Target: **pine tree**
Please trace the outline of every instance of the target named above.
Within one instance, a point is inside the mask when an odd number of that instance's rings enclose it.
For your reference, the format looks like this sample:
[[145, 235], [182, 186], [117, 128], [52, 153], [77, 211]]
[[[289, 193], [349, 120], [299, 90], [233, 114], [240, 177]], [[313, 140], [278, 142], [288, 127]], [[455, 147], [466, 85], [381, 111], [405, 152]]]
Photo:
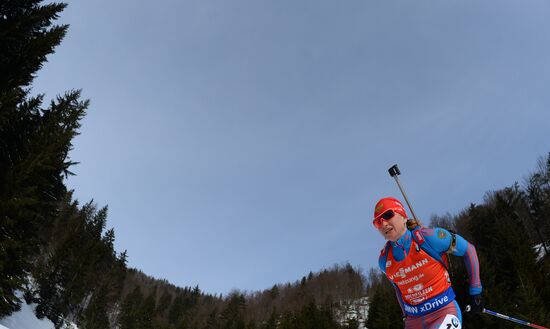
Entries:
[[108, 316], [109, 311], [109, 306], [112, 306], [108, 302], [108, 287], [103, 284], [94, 295], [91, 302], [86, 308], [84, 315], [84, 319], [79, 321], [80, 326], [86, 329], [104, 329], [110, 327]]
[[172, 297], [170, 293], [166, 290], [165, 289], [157, 305], [157, 308], [156, 313], [157, 313], [161, 316], [163, 316], [168, 313], [168, 311], [169, 307], [172, 302]]
[[184, 314], [185, 307], [183, 294], [178, 294], [175, 298], [168, 314], [168, 319], [169, 323], [175, 324], [179, 322], [181, 318]]
[[153, 295], [149, 295], [143, 302], [139, 310], [139, 315], [140, 323], [139, 328], [146, 329], [151, 329], [155, 328], [154, 323], [156, 304]]
[[45, 248], [36, 261], [36, 265], [32, 274], [36, 283], [36, 297], [32, 300], [37, 304], [36, 310], [38, 317], [47, 317], [59, 326], [66, 316], [76, 317], [80, 324], [89, 324], [105, 320], [109, 307], [113, 306], [117, 300], [121, 290], [126, 269], [125, 265], [126, 257], [124, 253], [118, 257], [113, 248], [114, 234], [112, 230], [108, 230], [103, 234], [107, 213], [105, 208], [97, 210], [95, 204], [89, 203], [80, 208], [77, 202], [71, 200], [71, 193], [68, 193], [59, 210]]
[[221, 314], [221, 318], [223, 322], [223, 329], [245, 329], [245, 325], [244, 314], [246, 306], [244, 295], [236, 293], [230, 297], [229, 301], [225, 309]]
[[370, 300], [368, 314], [368, 318], [366, 324], [367, 328], [392, 329], [403, 328], [404, 324], [402, 320], [403, 314], [397, 300], [396, 294], [394, 289], [386, 278], [381, 274], [372, 271], [369, 276], [369, 280], [371, 285], [369, 288]]
[[143, 302], [143, 295], [139, 287], [135, 287], [133, 291], [125, 298], [122, 304], [120, 317], [119, 321], [120, 329], [139, 329], [141, 315], [140, 314], [140, 308]]
[[538, 243], [541, 243], [547, 254], [550, 253], [550, 155], [549, 153], [545, 161], [543, 158], [539, 159], [538, 167], [536, 172], [530, 175], [527, 181], [526, 191], [529, 204], [530, 216], [529, 220], [532, 224], [532, 229], [534, 232]]
[[277, 329], [277, 324], [279, 316], [275, 310], [274, 309], [271, 314], [267, 321], [266, 321], [259, 327], [262, 329]]
[[64, 4], [39, 5], [40, 1], [11, 0], [2, 2], [0, 8], [0, 63], [0, 131], [0, 189], [0, 274], [0, 317], [18, 309], [20, 301], [15, 295], [15, 290], [22, 290], [28, 274], [32, 269], [32, 258], [40, 246], [39, 232], [51, 225], [56, 215], [58, 203], [67, 192], [62, 179], [70, 173], [69, 169], [73, 164], [68, 157], [72, 140], [80, 126], [80, 122], [88, 105], [88, 101], [80, 101], [80, 91], [71, 91], [51, 102], [47, 108], [42, 107], [43, 95], [31, 97], [29, 87], [35, 75], [66, 33], [67, 26], [54, 26], [53, 22], [64, 8]]
[[[533, 250], [533, 240], [529, 238], [528, 229], [529, 204], [527, 194], [516, 185], [502, 190], [487, 194], [483, 205], [473, 205], [456, 219], [456, 225], [458, 232], [475, 246], [479, 257], [484, 300], [487, 308], [506, 314], [544, 324], [548, 319], [548, 309], [546, 303], [544, 272], [536, 260], [536, 256]], [[469, 302], [468, 285], [468, 275], [462, 262], [456, 262], [453, 284], [459, 303], [464, 306]], [[492, 317], [464, 314], [464, 322], [467, 326], [489, 328], [514, 328], [513, 324]]]
[[216, 329], [220, 328], [219, 321], [218, 313], [217, 309], [214, 309], [213, 311], [209, 313], [207, 318], [205, 327], [202, 329]]

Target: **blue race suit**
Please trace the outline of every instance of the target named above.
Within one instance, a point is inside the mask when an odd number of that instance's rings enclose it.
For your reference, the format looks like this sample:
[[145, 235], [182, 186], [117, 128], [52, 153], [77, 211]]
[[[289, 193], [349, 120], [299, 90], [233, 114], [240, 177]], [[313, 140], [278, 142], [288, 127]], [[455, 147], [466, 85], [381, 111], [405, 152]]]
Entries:
[[[461, 321], [460, 309], [454, 298], [454, 293], [451, 288], [436, 296], [427, 295], [428, 300], [424, 304], [414, 305], [409, 304], [410, 299], [404, 300], [403, 294], [408, 292], [399, 283], [410, 283], [411, 279], [416, 279], [419, 287], [423, 288], [434, 284], [433, 273], [428, 273], [424, 271], [433, 271], [435, 267], [423, 266], [409, 266], [396, 273], [401, 275], [397, 278], [392, 275], [388, 276], [395, 289], [398, 300], [403, 312], [407, 316], [406, 323], [406, 328], [437, 328], [447, 314], [453, 314]], [[382, 271], [388, 275], [387, 270], [393, 270], [392, 274], [396, 274], [395, 269], [400, 263], [407, 264], [424, 264], [426, 255], [423, 251], [428, 251], [432, 258], [442, 262], [442, 256], [451, 248], [452, 236], [447, 230], [440, 228], [419, 228], [415, 235], [417, 240], [413, 239], [414, 233], [408, 230], [398, 241], [389, 242], [389, 247], [382, 251], [379, 261], [379, 265]], [[479, 273], [479, 263], [474, 246], [459, 235], [455, 235], [456, 239], [456, 245], [450, 253], [454, 255], [463, 257], [469, 276], [470, 287], [469, 291], [470, 295], [480, 294], [482, 290]], [[436, 282], [436, 286], [441, 286], [444, 280], [449, 280], [446, 268], [442, 265], [437, 268], [440, 282]], [[429, 283], [421, 280], [427, 278], [431, 275], [432, 278]], [[416, 275], [407, 281], [406, 276], [411, 277], [414, 273]], [[409, 288], [410, 293], [416, 293]], [[420, 243], [416, 243], [421, 238]], [[424, 257], [424, 259], [417, 258]]]

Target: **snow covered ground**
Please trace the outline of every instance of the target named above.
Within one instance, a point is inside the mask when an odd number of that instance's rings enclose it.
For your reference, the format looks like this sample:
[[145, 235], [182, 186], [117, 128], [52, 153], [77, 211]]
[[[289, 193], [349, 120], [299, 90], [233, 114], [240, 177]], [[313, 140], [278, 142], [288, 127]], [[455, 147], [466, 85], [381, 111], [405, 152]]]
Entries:
[[[7, 317], [0, 319], [0, 329], [55, 329], [54, 324], [49, 320], [45, 318], [40, 320], [36, 316], [34, 312], [35, 306], [32, 304], [26, 304], [24, 301], [21, 306], [21, 310]], [[76, 325], [72, 324], [65, 329], [79, 329]]]
[[546, 256], [546, 251], [543, 244], [542, 243], [533, 247], [533, 248], [537, 254], [537, 261], [539, 261]]
[[369, 306], [368, 297], [363, 297], [356, 300], [341, 301], [336, 311], [336, 318], [340, 325], [345, 325], [348, 320], [354, 319], [358, 321], [359, 325], [359, 329], [367, 329], [365, 324], [368, 316], [368, 312]]
[[[46, 318], [42, 319], [38, 319], [35, 314], [35, 304], [27, 304], [22, 297], [22, 292], [20, 291], [15, 293], [19, 298], [23, 300], [20, 311], [14, 313], [9, 316], [0, 319], [0, 329], [55, 329], [54, 325], [51, 321]], [[71, 323], [67, 326], [63, 327], [63, 329], [78, 329], [77, 325]], [[30, 281], [32, 282], [32, 278]]]
[[13, 314], [5, 318], [0, 319], [0, 329], [54, 329], [53, 323], [47, 319], [43, 319], [41, 320], [36, 317], [34, 311], [34, 305], [29, 305], [23, 302], [22, 306], [20, 311]]

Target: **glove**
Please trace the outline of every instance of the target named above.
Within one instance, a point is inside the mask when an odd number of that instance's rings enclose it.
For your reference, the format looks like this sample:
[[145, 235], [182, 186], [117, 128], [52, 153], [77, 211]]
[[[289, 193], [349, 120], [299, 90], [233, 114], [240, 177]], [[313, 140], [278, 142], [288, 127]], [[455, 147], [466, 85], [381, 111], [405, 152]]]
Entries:
[[484, 308], [484, 305], [483, 300], [481, 294], [477, 294], [479, 295], [472, 295], [471, 297], [470, 308], [470, 312], [474, 314], [478, 314], [483, 312]]

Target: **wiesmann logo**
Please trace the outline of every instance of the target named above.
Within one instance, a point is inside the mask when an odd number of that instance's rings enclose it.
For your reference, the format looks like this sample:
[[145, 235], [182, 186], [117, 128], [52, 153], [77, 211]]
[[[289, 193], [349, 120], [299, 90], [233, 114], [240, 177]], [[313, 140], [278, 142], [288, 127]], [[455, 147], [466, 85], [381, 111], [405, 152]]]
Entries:
[[394, 277], [399, 278], [405, 278], [407, 274], [412, 272], [425, 265], [429, 263], [428, 259], [426, 258], [425, 258], [420, 261], [410, 266], [403, 268], [399, 268], [394, 275], [390, 276], [390, 279], [393, 281]]

